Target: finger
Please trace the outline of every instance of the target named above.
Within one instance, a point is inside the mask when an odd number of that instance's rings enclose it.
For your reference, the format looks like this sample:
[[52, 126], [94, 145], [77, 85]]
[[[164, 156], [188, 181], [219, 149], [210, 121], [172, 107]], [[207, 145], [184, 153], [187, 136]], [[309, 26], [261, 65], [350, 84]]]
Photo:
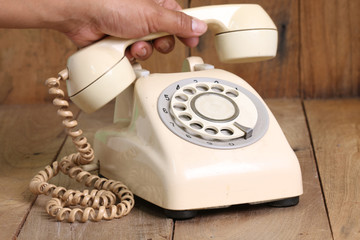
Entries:
[[175, 38], [171, 35], [172, 36], [167, 36], [159, 38], [154, 40], [153, 43], [154, 48], [160, 52], [165, 54], [171, 52], [173, 49], [175, 45]]
[[182, 9], [180, 5], [174, 0], [154, 0], [157, 4], [165, 8], [173, 10], [180, 10]]
[[147, 42], [142, 41], [134, 43], [130, 48], [130, 51], [131, 55], [137, 59], [141, 60], [145, 60], [150, 57], [153, 51], [153, 49], [152, 45], [148, 42]]
[[101, 39], [105, 37], [106, 35], [102, 33], [93, 32], [91, 33], [90, 33], [85, 37], [82, 35], [78, 33], [65, 33], [65, 34], [68, 38], [72, 40], [72, 41], [77, 47], [82, 48], [87, 46], [95, 42], [96, 41]]
[[193, 37], [197, 37], [201, 35], [206, 32], [207, 28], [207, 24], [199, 19], [193, 18], [181, 12], [177, 11], [170, 10], [162, 8], [161, 13], [156, 16], [155, 21], [152, 22], [155, 26], [152, 27], [158, 32], [166, 32], [185, 38]]
[[130, 63], [132, 64], [136, 62], [136, 58], [131, 54], [130, 48], [127, 48], [125, 52], [125, 56], [129, 59]]
[[178, 39], [187, 46], [192, 48], [197, 46], [199, 42], [199, 38], [198, 37], [184, 38], [179, 37]]

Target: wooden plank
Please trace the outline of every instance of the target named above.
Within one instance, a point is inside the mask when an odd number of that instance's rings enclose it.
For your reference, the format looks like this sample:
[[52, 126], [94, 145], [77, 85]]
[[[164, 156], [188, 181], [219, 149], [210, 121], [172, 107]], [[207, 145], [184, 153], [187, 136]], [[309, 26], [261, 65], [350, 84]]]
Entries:
[[319, 1], [307, 0], [300, 1], [301, 9], [301, 72], [302, 95], [306, 98], [318, 98], [352, 96], [359, 96], [360, 92], [360, 73], [359, 69], [360, 61], [360, 40], [359, 42], [360, 34], [360, 17], [359, 13], [360, 5], [360, 1], [346, 0], [323, 0]]
[[[25, 223], [23, 228], [20, 233], [18, 239], [29, 239], [29, 235], [33, 239], [60, 239], [58, 240], [67, 239], [154, 239], [152, 240], [161, 239], [166, 240], [171, 239], [173, 226], [173, 220], [164, 218], [160, 210], [143, 202], [137, 201], [136, 206], [129, 215], [121, 219], [97, 222], [75, 223], [57, 222], [46, 213], [45, 206], [49, 198], [45, 196], [40, 196], [32, 208], [28, 218]], [[67, 182], [62, 179], [62, 183]]]
[[195, 0], [191, 2], [191, 7], [219, 4], [232, 3], [253, 3], [261, 5], [269, 14], [277, 26], [279, 38], [278, 50], [276, 58], [265, 62], [240, 64], [225, 64], [220, 62], [214, 50], [214, 43], [212, 33], [208, 33], [202, 38], [199, 46], [191, 51], [191, 55], [201, 56], [206, 63], [213, 64], [216, 68], [225, 69], [238, 75], [248, 81], [264, 98], [287, 97], [300, 97], [300, 91], [299, 53], [299, 17], [298, 0], [285, 0], [277, 1], [255, 0], [246, 1], [230, 0]]
[[[160, 209], [140, 200], [136, 200], [136, 205], [129, 215], [121, 219], [109, 221], [78, 223], [57, 222], [47, 215], [45, 208], [46, 203], [50, 198], [46, 196], [42, 196], [38, 198], [30, 212], [28, 217], [19, 235], [19, 239], [26, 239], [30, 236], [35, 239], [97, 239], [110, 239], [115, 237], [117, 239], [170, 239], [172, 235], [173, 225], [173, 220], [164, 218]], [[113, 115], [113, 104], [110, 104], [98, 111], [92, 114], [81, 114], [79, 118], [79, 125], [84, 131], [86, 137], [92, 142], [93, 136], [96, 130], [103, 126], [111, 124]], [[80, 187], [78, 183], [73, 183], [67, 176], [61, 175], [54, 180], [55, 184], [64, 186], [68, 188], [77, 189]], [[74, 148], [71, 141], [68, 139], [58, 157], [60, 158], [73, 152]]]
[[329, 100], [321, 100], [306, 101], [305, 106], [314, 146], [317, 161], [331, 224], [335, 240], [346, 239], [360, 239], [360, 186], [359, 182], [360, 170], [360, 98], [353, 99]]
[[56, 75], [59, 71], [65, 68], [66, 60], [77, 48], [65, 36], [58, 32], [50, 30], [26, 29], [28, 30], [8, 29], [0, 29], [0, 44], [1, 48], [0, 63], [0, 95], [0, 103], [14, 104], [41, 103], [48, 102], [49, 98], [47, 93], [44, 89], [44, 82], [46, 78]]
[[0, 239], [10, 239], [16, 235], [26, 217], [31, 206], [35, 198], [27, 188], [31, 179], [43, 166], [52, 162], [64, 140], [65, 136], [60, 120], [56, 115], [56, 111], [54, 107], [49, 104], [47, 105], [16, 105], [8, 106], [4, 105], [0, 106], [0, 191]]
[[267, 102], [281, 125], [291, 145], [295, 150], [301, 166], [303, 177], [304, 194], [300, 198], [300, 202], [297, 206], [288, 208], [272, 208], [261, 205], [253, 206], [233, 206], [227, 209], [211, 210], [200, 212], [196, 218], [186, 221], [176, 221], [174, 240], [185, 239], [283, 239], [332, 239], [317, 173], [305, 119], [301, 103], [299, 100], [268, 100]]

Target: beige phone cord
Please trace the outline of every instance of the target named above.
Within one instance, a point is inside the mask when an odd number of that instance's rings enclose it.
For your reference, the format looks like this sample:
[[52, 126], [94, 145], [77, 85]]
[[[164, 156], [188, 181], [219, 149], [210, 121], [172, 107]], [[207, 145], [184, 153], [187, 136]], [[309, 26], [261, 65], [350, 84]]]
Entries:
[[[88, 220], [97, 221], [104, 219], [108, 220], [121, 217], [126, 215], [130, 212], [134, 205], [134, 197], [130, 190], [121, 182], [112, 180], [108, 180], [83, 170], [80, 166], [88, 164], [92, 162], [94, 158], [93, 149], [82, 134], [82, 129], [73, 129], [77, 126], [77, 122], [73, 117], [73, 113], [68, 109], [69, 103], [64, 98], [65, 94], [60, 88], [60, 80], [64, 80], [68, 79], [68, 70], [63, 70], [58, 74], [58, 78], [51, 78], [47, 79], [46, 84], [49, 88], [49, 94], [56, 96], [52, 103], [59, 108], [57, 114], [64, 118], [63, 123], [67, 131], [67, 135], [71, 137], [78, 151], [63, 158], [59, 163], [55, 161], [50, 165], [46, 166], [44, 170], [40, 171], [30, 182], [30, 190], [36, 194], [43, 194], [47, 195], [52, 194], [52, 199], [47, 203], [46, 208], [47, 212], [59, 221], [67, 220], [71, 222], [77, 221], [84, 222]], [[82, 191], [69, 189], [49, 183], [48, 181], [59, 173], [59, 170], [79, 182], [84, 182], [87, 187], [93, 186], [96, 189]], [[81, 206], [82, 208], [76, 208], [73, 206]], [[117, 197], [120, 202], [116, 204]]]

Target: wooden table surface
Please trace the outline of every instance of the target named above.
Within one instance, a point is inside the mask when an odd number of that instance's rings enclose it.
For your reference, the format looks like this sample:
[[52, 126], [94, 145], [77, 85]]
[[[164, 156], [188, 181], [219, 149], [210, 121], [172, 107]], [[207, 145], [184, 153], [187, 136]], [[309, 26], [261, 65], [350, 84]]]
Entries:
[[[28, 189], [29, 180], [46, 165], [59, 158], [75, 150], [65, 135], [55, 108], [51, 104], [35, 105], [0, 105], [0, 239], [142, 239], [146, 240], [165, 239], [270, 239], [278, 240], [285, 239], [360, 239], [360, 98], [350, 99], [301, 101], [297, 99], [271, 99], [265, 100], [279, 122], [298, 158], [302, 169], [304, 192], [297, 206], [288, 208], [273, 208], [262, 205], [240, 205], [223, 209], [200, 211], [196, 217], [190, 220], [176, 221], [164, 217], [160, 209], [140, 200], [136, 202], [136, 206], [129, 215], [121, 219], [109, 221], [78, 223], [57, 222], [46, 214], [45, 205], [49, 197], [32, 195]], [[79, 113], [78, 119], [88, 138], [92, 139], [96, 129], [112, 121], [112, 106], [110, 105], [91, 115]], [[70, 187], [77, 186], [62, 175], [53, 182]]]

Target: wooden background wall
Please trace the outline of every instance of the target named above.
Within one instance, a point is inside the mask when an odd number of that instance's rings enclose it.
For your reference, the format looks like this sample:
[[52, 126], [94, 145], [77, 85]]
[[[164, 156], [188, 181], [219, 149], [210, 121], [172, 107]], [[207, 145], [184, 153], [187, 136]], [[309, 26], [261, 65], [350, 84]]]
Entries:
[[[192, 7], [212, 4], [235, 3], [259, 3], [269, 14], [279, 29], [279, 39], [278, 54], [276, 58], [267, 62], [233, 65], [220, 63], [217, 58], [210, 34], [205, 34], [197, 48], [189, 50], [178, 42], [176, 50], [168, 55], [155, 54], [142, 65], [153, 72], [175, 72], [180, 70], [182, 59], [191, 54], [203, 57], [206, 62], [235, 73], [246, 80], [265, 98], [318, 98], [351, 97], [360, 96], [360, 0], [250, 0], [246, 1], [224, 0], [179, 0], [183, 7]], [[46, 78], [54, 75], [65, 66], [67, 57], [76, 51], [76, 47], [60, 33], [49, 30], [35, 30], [31, 29], [23, 30], [0, 29], [0, 103], [8, 104], [25, 103], [36, 103], [48, 101], [47, 90], [42, 83]]]

